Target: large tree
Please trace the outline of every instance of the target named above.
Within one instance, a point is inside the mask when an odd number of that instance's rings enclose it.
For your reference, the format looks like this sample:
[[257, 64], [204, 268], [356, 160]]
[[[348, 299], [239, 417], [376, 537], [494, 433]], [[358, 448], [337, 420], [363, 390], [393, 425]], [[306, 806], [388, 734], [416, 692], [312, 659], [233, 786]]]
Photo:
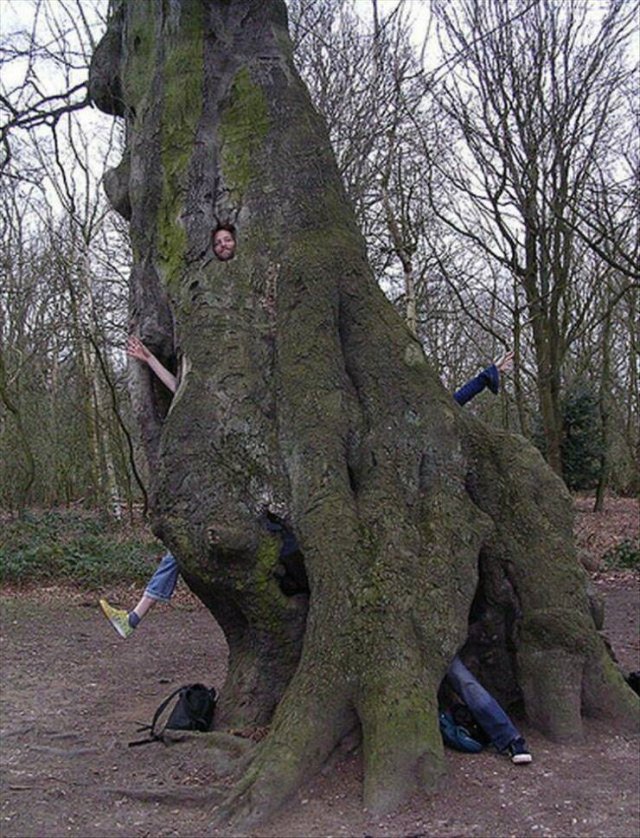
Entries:
[[[246, 825], [278, 806], [354, 729], [362, 734], [365, 803], [378, 811], [391, 808], [416, 787], [430, 789], [444, 769], [435, 695], [448, 664], [462, 644], [489, 685], [499, 677], [503, 701], [522, 695], [529, 720], [555, 739], [580, 735], [582, 714], [601, 715], [628, 726], [637, 724], [638, 705], [597, 634], [571, 538], [571, 503], [561, 481], [523, 439], [496, 432], [461, 412], [441, 385], [419, 345], [378, 288], [365, 259], [364, 245], [338, 175], [326, 132], [293, 65], [282, 0], [124, 0], [116, 4], [109, 28], [93, 59], [90, 92], [97, 106], [127, 120], [127, 149], [121, 165], [104, 178], [114, 208], [130, 219], [134, 264], [131, 277], [132, 322], [155, 353], [181, 376], [173, 401], [140, 369], [133, 396], [151, 469], [155, 530], [175, 554], [188, 582], [220, 623], [229, 643], [229, 670], [219, 706], [217, 727], [270, 724], [224, 808], [224, 815]], [[237, 256], [219, 263], [210, 250], [211, 229], [229, 219], [238, 227]], [[284, 568], [279, 561], [279, 538], [260, 523], [266, 514], [294, 532], [301, 550]], [[310, 592], [297, 583], [295, 562], [304, 563]], [[489, 655], [484, 650], [486, 632], [500, 639]]]

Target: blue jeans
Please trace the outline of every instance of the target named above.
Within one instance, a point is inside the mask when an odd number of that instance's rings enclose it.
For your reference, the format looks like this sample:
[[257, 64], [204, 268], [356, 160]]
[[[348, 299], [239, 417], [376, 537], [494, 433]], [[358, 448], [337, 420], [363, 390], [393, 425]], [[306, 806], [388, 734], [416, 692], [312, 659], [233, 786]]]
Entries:
[[467, 706], [478, 723], [489, 737], [493, 745], [500, 751], [504, 750], [513, 740], [521, 736], [506, 713], [495, 699], [484, 688], [462, 662], [460, 658], [456, 656], [447, 671], [446, 677], [452, 687], [461, 699]]
[[152, 599], [163, 602], [169, 602], [174, 592], [176, 586], [179, 571], [177, 562], [171, 553], [167, 553], [160, 562], [157, 569], [151, 578], [143, 594]]

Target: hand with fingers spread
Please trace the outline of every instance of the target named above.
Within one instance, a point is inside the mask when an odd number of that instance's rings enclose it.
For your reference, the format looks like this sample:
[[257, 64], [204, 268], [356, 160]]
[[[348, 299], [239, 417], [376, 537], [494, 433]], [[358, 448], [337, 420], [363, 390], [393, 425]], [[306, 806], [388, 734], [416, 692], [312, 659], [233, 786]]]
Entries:
[[127, 355], [135, 359], [144, 363], [148, 363], [151, 353], [140, 339], [134, 335], [130, 335], [127, 342]]
[[144, 344], [138, 337], [132, 335], [128, 337], [127, 348], [127, 355], [143, 363], [147, 364], [164, 385], [174, 394], [177, 389], [177, 379], [156, 357]]
[[498, 371], [501, 375], [505, 373], [510, 371], [513, 367], [514, 352], [512, 350], [508, 350], [495, 360], [494, 363]]

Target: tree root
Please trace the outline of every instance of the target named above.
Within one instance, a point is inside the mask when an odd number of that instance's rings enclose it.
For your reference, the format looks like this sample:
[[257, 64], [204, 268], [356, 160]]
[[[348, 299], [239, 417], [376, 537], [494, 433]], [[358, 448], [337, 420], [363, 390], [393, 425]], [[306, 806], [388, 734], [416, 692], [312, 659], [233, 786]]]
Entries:
[[583, 701], [583, 711], [585, 715], [598, 718], [606, 717], [620, 730], [636, 733], [640, 732], [640, 699], [627, 683], [604, 647], [602, 647], [587, 661], [584, 670], [582, 691]]
[[187, 742], [192, 754], [200, 751], [201, 755], [206, 756], [207, 762], [220, 777], [238, 773], [244, 770], [252, 759], [256, 747], [254, 742], [249, 739], [219, 731], [208, 733], [166, 730], [163, 734], [164, 743], [170, 747]]
[[100, 791], [105, 795], [152, 803], [187, 806], [187, 805], [200, 806], [208, 804], [218, 805], [228, 792], [228, 788], [219, 788], [211, 787], [202, 792], [178, 789], [160, 790], [151, 788], [111, 787], [105, 787]]
[[[248, 829], [267, 818], [288, 801], [304, 781], [320, 770], [337, 745], [354, 727], [353, 713], [345, 710], [344, 695], [340, 699], [331, 691], [332, 683], [327, 679], [318, 680], [316, 671], [316, 678], [309, 680], [297, 673], [277, 711], [269, 736], [258, 745], [249, 766], [228, 797], [217, 810], [214, 817], [214, 824], [236, 830]], [[318, 684], [324, 684], [324, 689], [319, 689]]]
[[[163, 733], [163, 743], [171, 748], [188, 742], [190, 755], [194, 759], [200, 756], [221, 780], [226, 777], [230, 777], [246, 769], [255, 749], [255, 744], [250, 740], [222, 732], [205, 733], [173, 730], [168, 730]], [[103, 789], [104, 794], [121, 796], [130, 799], [168, 804], [218, 806], [229, 795], [229, 784], [212, 785], [205, 790], [197, 790], [174, 787], [161, 789], [140, 787], [136, 788], [109, 787]]]
[[358, 706], [363, 732], [364, 777], [363, 800], [368, 810], [377, 816], [390, 813], [405, 799], [417, 790], [434, 790], [444, 772], [443, 745], [438, 723], [436, 689], [425, 680], [410, 672], [394, 672], [395, 678], [387, 678], [382, 691], [370, 689], [363, 691], [363, 699]]

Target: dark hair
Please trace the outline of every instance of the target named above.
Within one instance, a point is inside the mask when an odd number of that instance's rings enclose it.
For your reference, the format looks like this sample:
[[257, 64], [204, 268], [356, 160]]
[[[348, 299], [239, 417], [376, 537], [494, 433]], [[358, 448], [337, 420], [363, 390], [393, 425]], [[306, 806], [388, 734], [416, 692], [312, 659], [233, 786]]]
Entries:
[[219, 223], [212, 231], [211, 235], [212, 245], [216, 234], [220, 231], [227, 231], [233, 237], [234, 243], [236, 240], [236, 228], [233, 224], [229, 223]]

